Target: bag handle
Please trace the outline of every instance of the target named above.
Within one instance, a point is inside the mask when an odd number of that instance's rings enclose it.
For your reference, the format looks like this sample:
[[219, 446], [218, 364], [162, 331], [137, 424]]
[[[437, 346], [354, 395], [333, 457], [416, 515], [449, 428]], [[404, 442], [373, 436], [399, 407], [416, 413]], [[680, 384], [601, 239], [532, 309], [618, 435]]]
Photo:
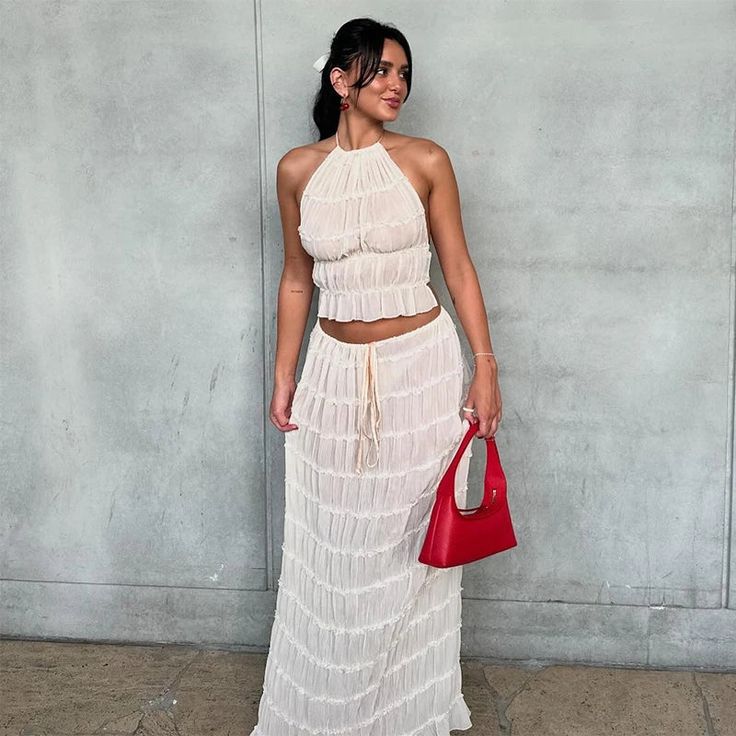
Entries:
[[[483, 507], [488, 508], [498, 500], [503, 502], [506, 497], [506, 479], [501, 465], [497, 447], [494, 436], [485, 437], [486, 451], [486, 465], [484, 479], [484, 500], [479, 509]], [[444, 495], [452, 498], [453, 505], [457, 508], [455, 501], [455, 478], [458, 465], [467, 447], [470, 443], [481, 423], [477, 420], [470, 424], [450, 464], [442, 477], [438, 490], [438, 495]]]

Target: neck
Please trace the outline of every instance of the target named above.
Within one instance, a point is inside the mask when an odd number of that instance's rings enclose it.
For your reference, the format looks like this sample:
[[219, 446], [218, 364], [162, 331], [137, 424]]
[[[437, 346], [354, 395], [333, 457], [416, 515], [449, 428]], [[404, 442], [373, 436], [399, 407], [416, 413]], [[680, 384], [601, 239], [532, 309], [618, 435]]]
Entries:
[[371, 146], [383, 137], [384, 131], [382, 124], [360, 132], [351, 134], [346, 123], [341, 129], [339, 124], [336, 133], [336, 144], [345, 150], [355, 150]]

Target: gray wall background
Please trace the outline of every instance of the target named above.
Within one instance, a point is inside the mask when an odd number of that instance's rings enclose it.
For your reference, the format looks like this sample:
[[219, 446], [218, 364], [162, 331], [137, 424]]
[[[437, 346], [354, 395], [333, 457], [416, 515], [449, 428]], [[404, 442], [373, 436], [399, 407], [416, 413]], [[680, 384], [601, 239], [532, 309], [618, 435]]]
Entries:
[[[394, 23], [407, 34], [416, 58], [413, 93], [393, 130], [434, 139], [450, 152], [458, 178], [467, 240], [483, 286], [500, 374], [505, 420], [498, 435], [520, 547], [464, 568], [463, 654], [491, 658], [736, 668], [736, 570], [733, 505], [735, 291], [734, 276], [734, 146], [736, 123], [736, 2], [715, 0], [377, 2], [5, 0], [0, 4], [2, 315], [2, 562], [1, 633], [6, 636], [267, 647], [282, 549], [283, 437], [268, 422], [282, 236], [275, 191], [275, 164], [286, 149], [315, 139], [309, 110], [319, 77], [312, 66], [342, 22], [361, 14]], [[461, 330], [434, 257], [432, 278]], [[481, 453], [475, 453], [471, 502], [480, 498]]]

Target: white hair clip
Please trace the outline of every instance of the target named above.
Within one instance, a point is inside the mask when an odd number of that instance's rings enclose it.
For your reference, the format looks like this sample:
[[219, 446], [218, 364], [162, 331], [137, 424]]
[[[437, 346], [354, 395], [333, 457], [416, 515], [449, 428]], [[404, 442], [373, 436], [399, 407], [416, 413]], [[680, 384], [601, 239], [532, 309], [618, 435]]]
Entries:
[[322, 72], [326, 63], [329, 58], [330, 54], [329, 53], [325, 53], [314, 62], [313, 66], [318, 72]]

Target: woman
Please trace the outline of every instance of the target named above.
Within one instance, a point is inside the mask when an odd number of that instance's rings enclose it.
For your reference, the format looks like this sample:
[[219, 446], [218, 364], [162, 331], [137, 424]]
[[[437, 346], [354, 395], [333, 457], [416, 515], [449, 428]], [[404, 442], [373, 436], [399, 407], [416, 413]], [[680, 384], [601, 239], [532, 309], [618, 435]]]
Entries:
[[[394, 28], [363, 17], [344, 24], [333, 37], [330, 54], [318, 60], [322, 83], [312, 115], [320, 131], [320, 142], [290, 150], [278, 163], [277, 185], [285, 245], [285, 261], [279, 289], [274, 387], [269, 419], [285, 434], [286, 492], [282, 565], [258, 722], [250, 736], [446, 736], [451, 729], [470, 729], [470, 712], [462, 696], [460, 664], [461, 567], [440, 569], [417, 562], [438, 481], [473, 417], [479, 419], [478, 438], [494, 434], [501, 419], [501, 401], [482, 293], [465, 244], [455, 177], [446, 151], [431, 141], [384, 131], [384, 123], [396, 120], [411, 87], [411, 52], [405, 37]], [[429, 285], [430, 231], [452, 299], [474, 353], [475, 369], [463, 402], [467, 373], [455, 324]], [[320, 289], [318, 311], [298, 385], [295, 375], [315, 283]], [[459, 470], [458, 504], [465, 505], [469, 452]]]

